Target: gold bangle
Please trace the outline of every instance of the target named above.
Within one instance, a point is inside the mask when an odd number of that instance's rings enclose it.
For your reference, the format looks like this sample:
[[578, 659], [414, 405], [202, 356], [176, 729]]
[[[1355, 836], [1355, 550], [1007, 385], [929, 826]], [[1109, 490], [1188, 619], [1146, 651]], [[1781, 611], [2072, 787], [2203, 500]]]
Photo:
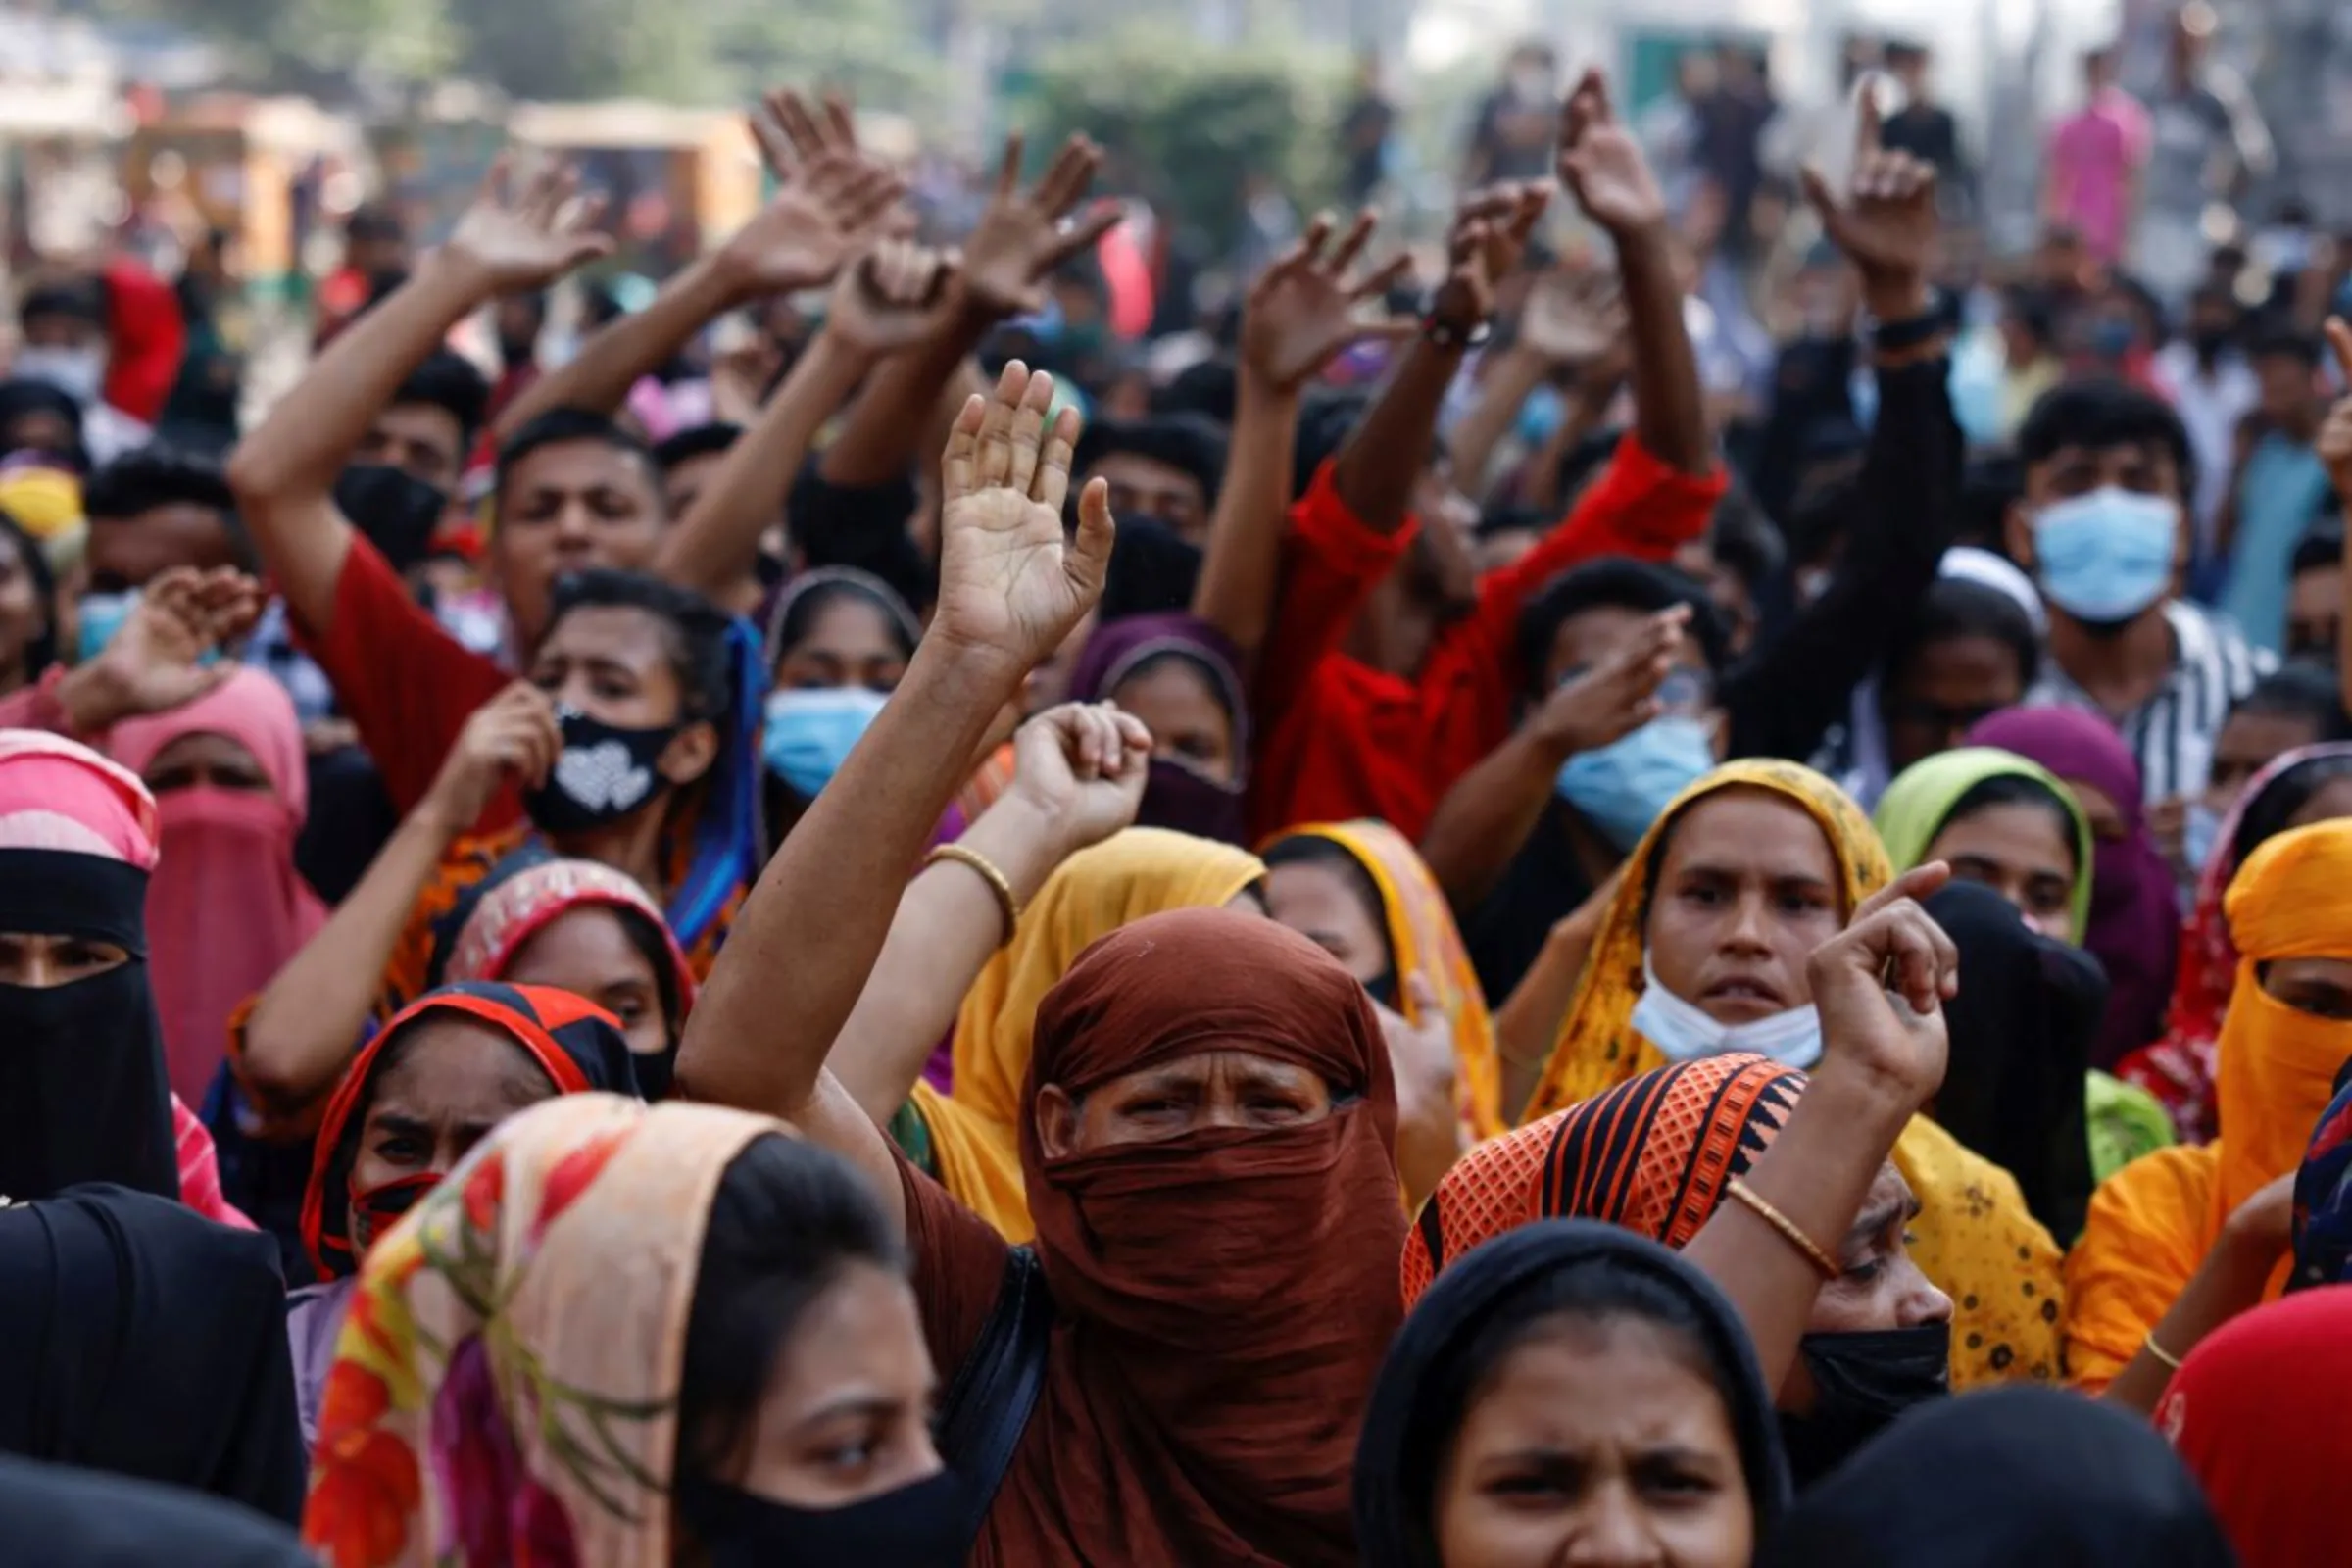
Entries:
[[2143, 1348], [2145, 1351], [2171, 1372], [2176, 1373], [2181, 1371], [2182, 1362], [2180, 1358], [2166, 1350], [2157, 1341], [2152, 1331], [2143, 1341]]
[[1007, 945], [1014, 935], [1022, 910], [1020, 902], [1007, 877], [981, 853], [960, 843], [949, 843], [936, 846], [927, 855], [924, 861], [926, 867], [944, 861], [951, 861], [966, 866], [985, 881], [998, 901], [1003, 920], [1003, 936], [998, 947]]
[[1726, 1191], [1778, 1232], [1813, 1264], [1826, 1281], [1836, 1281], [1843, 1272], [1836, 1259], [1792, 1221], [1748, 1185], [1742, 1177], [1735, 1177], [1728, 1183]]

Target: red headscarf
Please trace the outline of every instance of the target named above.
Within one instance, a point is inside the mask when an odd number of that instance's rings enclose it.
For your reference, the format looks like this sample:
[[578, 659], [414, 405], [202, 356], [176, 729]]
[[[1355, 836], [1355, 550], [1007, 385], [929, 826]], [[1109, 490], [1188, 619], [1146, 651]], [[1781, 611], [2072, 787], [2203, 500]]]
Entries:
[[2236, 1319], [2201, 1343], [2175, 1377], [2158, 1408], [2158, 1423], [2197, 1478], [2245, 1568], [2306, 1568], [2343, 1559], [2342, 1479], [2352, 1461], [2352, 1430], [2342, 1418], [2352, 1392], [2352, 1287], [2337, 1285], [2285, 1298]]
[[327, 909], [294, 867], [295, 845], [307, 813], [308, 774], [298, 718], [283, 689], [265, 672], [246, 666], [202, 698], [168, 712], [119, 723], [110, 736], [110, 753], [124, 767], [143, 774], [166, 748], [188, 735], [209, 734], [231, 740], [254, 758], [270, 787], [266, 791], [235, 790], [207, 784], [166, 790], [156, 798], [162, 832], [162, 856], [149, 886], [146, 908], [152, 984], [162, 1023], [171, 1087], [184, 1101], [201, 1103], [226, 1052], [228, 1015], [263, 988], [325, 922]]
[[1040, 1260], [1058, 1314], [1044, 1394], [973, 1561], [988, 1564], [1090, 1562], [1154, 1567], [1355, 1564], [1348, 1474], [1365, 1397], [1400, 1315], [1392, 1273], [1403, 1234], [1393, 1151], [1396, 1111], [1387, 1047], [1363, 989], [1316, 946], [1261, 917], [1221, 909], [1188, 909], [1135, 922], [1090, 948], [1039, 1007], [1025, 1105], [1050, 1082], [1076, 1097], [1118, 1077], [1205, 1052], [1238, 1051], [1313, 1071], [1331, 1087], [1334, 1108], [1322, 1122], [1277, 1131], [1219, 1128], [1048, 1159], [1031, 1115], [1022, 1120], [1021, 1150]]

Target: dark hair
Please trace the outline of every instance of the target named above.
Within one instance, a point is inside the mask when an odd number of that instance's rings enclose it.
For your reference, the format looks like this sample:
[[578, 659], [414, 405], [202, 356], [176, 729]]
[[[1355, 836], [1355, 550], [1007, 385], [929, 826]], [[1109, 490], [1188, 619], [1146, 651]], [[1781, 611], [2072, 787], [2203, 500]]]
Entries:
[[788, 585], [766, 647], [772, 667], [810, 634], [817, 619], [834, 605], [854, 600], [879, 612], [905, 657], [912, 659], [916, 638], [911, 610], [892, 592], [851, 575], [836, 575], [811, 584], [795, 593]]
[[1213, 507], [1222, 484], [1229, 437], [1221, 424], [1196, 414], [1156, 415], [1140, 420], [1095, 419], [1085, 425], [1073, 452], [1072, 476], [1081, 475], [1105, 457], [1119, 453], [1133, 454], [1178, 469], [1200, 485], [1205, 505]]
[[83, 485], [83, 514], [92, 526], [128, 520], [164, 506], [188, 505], [216, 513], [229, 537], [238, 564], [249, 567], [255, 563], [252, 548], [236, 511], [236, 498], [219, 462], [153, 443], [101, 466]]
[[1936, 825], [1934, 836], [1939, 836], [1945, 829], [1983, 812], [1999, 808], [2023, 806], [2044, 809], [2055, 819], [2078, 877], [2082, 872], [2079, 823], [2075, 808], [2042, 781], [2021, 773], [2002, 773], [1982, 779], [1965, 791]]
[[367, 203], [355, 209], [347, 220], [345, 228], [346, 240], [353, 242], [403, 242], [407, 238], [405, 225], [392, 208], [384, 203]]
[[2344, 711], [2335, 672], [2331, 666], [2308, 661], [2290, 661], [2260, 680], [2230, 709], [2232, 716], [2241, 712], [2305, 719], [2312, 725], [2314, 743], [2352, 739], [2352, 722]]
[[2290, 559], [2289, 579], [2314, 570], [2337, 568], [2344, 564], [2345, 531], [2340, 523], [2317, 522], [2296, 542]]
[[1519, 628], [1519, 648], [1531, 694], [1539, 696], [1557, 631], [1572, 617], [1591, 609], [1610, 606], [1651, 614], [1682, 604], [1691, 611], [1687, 632], [1696, 642], [1710, 670], [1720, 677], [1730, 660], [1727, 634], [1720, 614], [1702, 587], [1686, 574], [1667, 566], [1615, 557], [1574, 568], [1553, 579], [1523, 611]]
[[1554, 495], [1563, 507], [1571, 505], [1587, 486], [1604, 471], [1621, 443], [1624, 433], [1621, 428], [1613, 427], [1589, 433], [1561, 455], [1554, 476]]
[[2238, 827], [2230, 849], [2239, 866], [2263, 844], [2287, 828], [2295, 815], [2328, 784], [2337, 779], [2352, 777], [2352, 756], [2334, 755], [2312, 758], [2279, 773], [2263, 786], [2260, 793], [2244, 802]]
[[1230, 359], [1215, 356], [1187, 367], [1152, 395], [1150, 406], [1152, 416], [1190, 415], [1208, 418], [1228, 428], [1233, 424], [1238, 396], [1238, 380], [1235, 367]]
[[653, 447], [652, 456], [657, 467], [664, 476], [680, 465], [693, 460], [729, 451], [743, 435], [744, 427], [731, 421], [713, 420], [679, 429]]
[[1708, 543], [1715, 561], [1752, 594], [1776, 576], [1786, 564], [1787, 550], [1780, 532], [1747, 486], [1735, 478], [1717, 504], [1708, 527]]
[[534, 417], [507, 438], [497, 453], [493, 491], [502, 496], [514, 466], [528, 457], [547, 447], [583, 442], [597, 443], [628, 455], [639, 461], [649, 481], [659, 477], [653, 451], [644, 441], [608, 416], [575, 408], [556, 408]]
[[711, 1477], [739, 1447], [782, 1345], [811, 1305], [852, 1267], [861, 1263], [904, 1276], [907, 1266], [904, 1247], [858, 1173], [841, 1157], [809, 1142], [770, 1132], [754, 1139], [728, 1164], [713, 1195], [697, 1265], [682, 1355], [673, 1477]]
[[1886, 685], [1889, 693], [1920, 655], [1930, 647], [1975, 637], [1990, 638], [2005, 645], [2017, 660], [2022, 690], [2031, 688], [2039, 674], [2040, 639], [2026, 609], [2002, 590], [1967, 577], [1941, 577], [1932, 583], [1903, 626], [1887, 657]]
[[54, 281], [32, 287], [25, 292], [19, 307], [19, 322], [25, 324], [44, 317], [68, 317], [104, 326], [107, 316], [107, 298], [105, 286], [99, 278], [89, 277]]
[[406, 377], [389, 400], [388, 406], [425, 406], [447, 413], [461, 428], [460, 459], [465, 460], [476, 442], [487, 414], [491, 388], [479, 369], [467, 359], [446, 350], [437, 350]]
[[41, 544], [12, 515], [0, 508], [0, 536], [13, 544], [41, 609], [44, 628], [28, 640], [24, 651], [24, 672], [27, 683], [35, 682], [58, 660], [59, 607], [56, 574]]
[[1380, 933], [1391, 970], [1396, 962], [1394, 944], [1389, 936], [1385, 903], [1370, 872], [1351, 851], [1337, 841], [1316, 834], [1298, 833], [1281, 839], [1260, 853], [1260, 858], [1269, 871], [1288, 865], [1313, 866], [1329, 869], [1346, 880], [1366, 910], [1373, 928]]
[[1332, 389], [1311, 387], [1300, 404], [1295, 447], [1292, 496], [1304, 495], [1322, 464], [1335, 458], [1370, 406], [1370, 395], [1359, 389]]
[[2256, 333], [2247, 350], [2249, 359], [2289, 358], [2309, 368], [2317, 368], [2323, 360], [2323, 344], [2319, 335], [2298, 329], [2290, 321], [2271, 320]]
[[1704, 1371], [1727, 1406], [1736, 1413], [1741, 1401], [1741, 1375], [1715, 1350], [1715, 1337], [1689, 1298], [1667, 1287], [1654, 1273], [1603, 1252], [1541, 1273], [1497, 1299], [1437, 1357], [1423, 1379], [1402, 1443], [1397, 1473], [1412, 1482], [1398, 1501], [1410, 1561], [1433, 1568], [1440, 1564], [1435, 1526], [1437, 1482], [1473, 1405], [1492, 1390], [1499, 1367], [1515, 1350], [1569, 1324], [1600, 1326], [1629, 1318], [1652, 1326], [1668, 1338], [1686, 1364]]
[[2172, 406], [2152, 394], [2111, 379], [2065, 382], [2042, 395], [2031, 409], [2016, 438], [2019, 455], [2028, 466], [2047, 461], [2063, 448], [2077, 445], [2095, 451], [2127, 446], [2158, 445], [2171, 454], [2180, 477], [2180, 495], [2194, 492], [2196, 470], [2185, 429]]
[[732, 623], [726, 613], [699, 594], [647, 574], [605, 568], [592, 568], [559, 578], [555, 585], [546, 635], [551, 636], [566, 615], [583, 609], [617, 608], [639, 611], [657, 619], [664, 629], [665, 650], [682, 692], [682, 721], [708, 721], [724, 726], [731, 709], [733, 685], [729, 645]]
[[2003, 314], [2016, 321], [2036, 344], [2045, 348], [2051, 344], [2055, 331], [2055, 312], [2046, 290], [2031, 285], [2015, 284], [2002, 291]]

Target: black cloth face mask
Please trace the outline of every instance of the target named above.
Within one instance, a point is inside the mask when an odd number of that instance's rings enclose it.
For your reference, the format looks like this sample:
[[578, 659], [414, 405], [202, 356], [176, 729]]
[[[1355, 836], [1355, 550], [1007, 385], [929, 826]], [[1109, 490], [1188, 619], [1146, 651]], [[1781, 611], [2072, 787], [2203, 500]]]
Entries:
[[524, 805], [534, 824], [547, 835], [562, 836], [594, 830], [622, 820], [658, 797], [668, 785], [656, 764], [683, 724], [629, 729], [608, 724], [568, 708], [557, 710], [564, 747], [545, 784], [526, 793]]
[[683, 1477], [676, 1491], [681, 1510], [706, 1551], [710, 1568], [770, 1568], [779, 1564], [809, 1568], [956, 1568], [967, 1555], [963, 1487], [954, 1472], [943, 1470], [921, 1480], [836, 1509], [804, 1509], [698, 1477]]
[[1912, 1407], [1947, 1396], [1950, 1328], [1947, 1322], [1887, 1331], [1805, 1335], [1798, 1348], [1816, 1389], [1815, 1408], [1807, 1415], [1781, 1414], [1780, 1425], [1792, 1475], [1799, 1492], [1832, 1470]]

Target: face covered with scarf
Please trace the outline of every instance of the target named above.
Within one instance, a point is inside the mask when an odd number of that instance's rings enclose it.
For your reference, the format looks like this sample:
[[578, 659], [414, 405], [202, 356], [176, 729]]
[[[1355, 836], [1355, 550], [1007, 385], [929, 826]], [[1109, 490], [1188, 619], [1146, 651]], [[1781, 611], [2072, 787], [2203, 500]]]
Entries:
[[[1172, 1561], [1351, 1561], [1347, 1474], [1361, 1401], [1399, 1317], [1393, 1271], [1402, 1230], [1394, 1149], [1396, 1111], [1388, 1049], [1363, 987], [1310, 942], [1250, 913], [1193, 908], [1131, 924], [1090, 949], [1039, 1008], [1020, 1148], [1041, 1262], [1055, 1304], [1076, 1328], [1050, 1370], [1042, 1414], [1102, 1428], [1055, 1469], [1073, 1495], [1103, 1495], [1100, 1519], [1156, 1518], [1178, 1531]], [[1120, 1559], [1119, 1536], [1092, 1530], [1080, 1544], [1090, 1560]]]
[[80, 1182], [110, 1182], [173, 1199], [180, 1195], [161, 1029], [150, 988], [145, 908], [160, 832], [155, 803], [135, 776], [75, 743], [44, 733], [0, 730], [0, 1194], [18, 1201], [48, 1197]]
[[108, 737], [114, 760], [141, 775], [155, 796], [162, 829], [162, 857], [149, 888], [147, 914], [154, 990], [163, 1024], [172, 1088], [185, 1102], [201, 1104], [226, 1050], [226, 1020], [239, 1003], [259, 992], [325, 921], [327, 909], [297, 871], [293, 854], [308, 808], [308, 772], [297, 714], [280, 685], [259, 669], [245, 666], [197, 701], [159, 715], [124, 720]]
[[[1367, 1568], [1442, 1568], [1446, 1563], [1543, 1564], [1576, 1561], [1604, 1541], [1609, 1561], [1669, 1561], [1681, 1568], [1747, 1568], [1753, 1545], [1787, 1505], [1788, 1483], [1771, 1403], [1739, 1314], [1702, 1274], [1668, 1250], [1612, 1224], [1552, 1220], [1524, 1226], [1478, 1248], [1420, 1300], [1392, 1348], [1368, 1407], [1354, 1474], [1358, 1534]], [[1554, 1485], [1557, 1466], [1584, 1467], [1582, 1485]]]
[[1144, 721], [1153, 737], [1153, 760], [1137, 821], [1234, 844], [1244, 840], [1243, 803], [1250, 740], [1239, 656], [1222, 633], [1194, 615], [1175, 613], [1140, 615], [1104, 624], [1091, 637], [1072, 670], [1068, 698], [1080, 702], [1112, 701]]
[[611, 1017], [570, 993], [534, 987], [469, 982], [430, 992], [395, 1016], [354, 1058], [322, 1115], [301, 1219], [304, 1238], [322, 1278], [351, 1275], [372, 1244], [506, 1117], [544, 1099], [598, 1090], [635, 1094], [628, 1047]]
[[[1781, 1132], [1805, 1086], [1804, 1075], [1756, 1055], [1734, 1054], [1662, 1068], [1477, 1148], [1455, 1165], [1424, 1207], [1402, 1256], [1401, 1282], [1409, 1308], [1453, 1262], [1492, 1237], [1544, 1218], [1606, 1220], [1679, 1250], [1700, 1232], [1735, 1177], [1742, 1176]], [[1908, 1407], [1945, 1393], [1953, 1305], [1909, 1257], [1906, 1234], [1918, 1204], [1891, 1161], [1881, 1169], [1838, 1253], [1843, 1272], [1821, 1291], [1799, 1351], [1802, 1376], [1781, 1391], [1784, 1438], [1800, 1484], [1822, 1474]]]

